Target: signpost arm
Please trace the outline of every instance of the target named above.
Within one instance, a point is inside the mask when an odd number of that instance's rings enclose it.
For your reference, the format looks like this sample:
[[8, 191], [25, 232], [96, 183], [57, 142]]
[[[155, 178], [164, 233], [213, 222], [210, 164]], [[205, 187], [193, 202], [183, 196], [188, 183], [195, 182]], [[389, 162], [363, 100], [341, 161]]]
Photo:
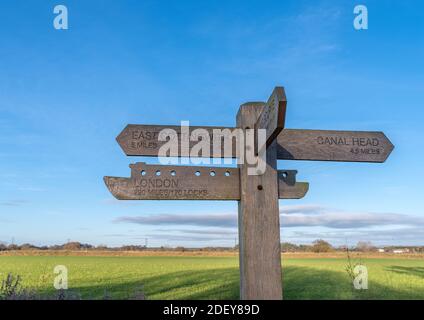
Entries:
[[[240, 200], [238, 206], [240, 277], [240, 298], [244, 300], [261, 299], [277, 300], [282, 299], [282, 283], [280, 237], [280, 230], [278, 200], [277, 152], [275, 139], [267, 150], [267, 166], [264, 175], [248, 175], [246, 163], [239, 165], [240, 171]], [[237, 127], [253, 129], [258, 118], [264, 106], [262, 105], [248, 103], [241, 106], [237, 115]]]

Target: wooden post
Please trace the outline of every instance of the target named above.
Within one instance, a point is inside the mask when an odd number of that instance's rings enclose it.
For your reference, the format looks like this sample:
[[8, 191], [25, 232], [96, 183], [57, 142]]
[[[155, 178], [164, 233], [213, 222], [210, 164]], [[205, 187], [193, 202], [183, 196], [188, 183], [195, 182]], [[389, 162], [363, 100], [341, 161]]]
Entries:
[[[282, 299], [282, 285], [279, 210], [278, 199], [300, 199], [308, 192], [308, 184], [296, 182], [296, 170], [285, 170], [277, 171], [277, 159], [359, 162], [384, 162], [395, 147], [382, 132], [290, 129], [284, 129], [285, 113], [287, 102], [283, 87], [276, 87], [267, 102], [250, 102], [241, 106], [237, 115], [237, 128], [217, 127], [191, 127], [191, 130], [202, 129], [208, 133], [213, 143], [214, 130], [230, 132], [234, 129], [255, 129], [255, 145], [249, 153], [261, 151], [262, 146], [256, 146], [258, 142], [258, 130], [266, 129], [266, 166], [265, 173], [261, 175], [248, 175], [249, 164], [245, 163], [246, 157], [238, 168], [212, 168], [185, 166], [163, 166], [138, 163], [130, 165], [132, 177], [126, 178], [105, 176], [104, 181], [111, 193], [120, 200], [239, 200], [238, 222], [239, 226], [240, 275], [240, 299]], [[178, 146], [187, 143], [191, 149], [199, 141], [186, 141], [188, 135], [182, 133], [182, 127], [174, 126], [128, 124], [116, 139], [127, 156], [158, 156], [161, 148], [167, 141], [158, 138], [163, 129], [175, 131], [178, 138], [175, 157], [187, 156]], [[201, 152], [200, 157], [219, 157], [237, 158], [237, 149], [234, 144], [230, 154], [226, 153], [221, 134], [218, 140], [221, 152], [215, 152], [215, 145], [211, 144], [211, 152]], [[224, 134], [224, 141], [232, 140], [232, 134]]]
[[[248, 163], [239, 165], [240, 171], [240, 199], [238, 207], [240, 278], [240, 298], [244, 300], [260, 299], [275, 300], [282, 299], [281, 249], [280, 240], [280, 231], [278, 197], [277, 154], [277, 143], [275, 139], [267, 149], [267, 166], [264, 174], [256, 176], [247, 174]], [[253, 129], [265, 103], [246, 103], [241, 106], [237, 115], [237, 127]]]

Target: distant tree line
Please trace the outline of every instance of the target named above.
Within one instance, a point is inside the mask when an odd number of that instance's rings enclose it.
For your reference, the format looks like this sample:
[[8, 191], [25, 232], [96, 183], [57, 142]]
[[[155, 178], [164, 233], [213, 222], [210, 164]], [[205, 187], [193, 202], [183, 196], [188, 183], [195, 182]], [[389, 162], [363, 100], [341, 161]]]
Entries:
[[[38, 246], [27, 243], [21, 245], [13, 244], [7, 244], [0, 241], [0, 251], [15, 251], [19, 250], [23, 251], [40, 250], [57, 250], [80, 251], [100, 250], [105, 251], [107, 250], [112, 251], [174, 251], [178, 252], [193, 251], [238, 251], [239, 246], [229, 247], [214, 247], [192, 248], [180, 246], [173, 248], [165, 246], [157, 247], [148, 247], [141, 245], [126, 245], [118, 247], [109, 247], [105, 245], [99, 245], [95, 246], [90, 244], [77, 242], [73, 241], [61, 245], [43, 246]], [[359, 252], [379, 252], [377, 251], [392, 252], [401, 251], [405, 253], [424, 253], [424, 246], [387, 246], [378, 248], [370, 242], [366, 241], [360, 241], [354, 246], [348, 248], [345, 246], [334, 247], [328, 242], [322, 239], [318, 239], [309, 244], [297, 244], [286, 242], [281, 243], [281, 251], [286, 253], [303, 252], [310, 252], [319, 253], [343, 251], [349, 250]]]
[[191, 251], [230, 251], [236, 249], [233, 247], [214, 247], [194, 248], [190, 248], [179, 246], [174, 248], [162, 246], [160, 247], [147, 247], [143, 245], [125, 245], [118, 247], [109, 247], [106, 245], [98, 245], [96, 246], [84, 243], [76, 242], [69, 242], [61, 245], [43, 246], [38, 246], [27, 243], [21, 245], [13, 244], [8, 245], [0, 242], [0, 251], [15, 251], [22, 250], [20, 251], [43, 250], [50, 250], [54, 251], [58, 250], [79, 251], [99, 250], [122, 251], [144, 251], [148, 250], [163, 251], [176, 251], [180, 252]]
[[62, 245], [42, 246], [38, 246], [31, 244], [27, 243], [20, 245], [15, 244], [11, 244], [7, 245], [3, 243], [0, 243], [0, 251], [7, 251], [20, 250], [24, 251], [39, 250], [84, 250], [103, 247], [101, 246], [95, 247], [89, 244], [86, 244], [78, 242], [69, 242], [67, 243]]
[[319, 239], [312, 242], [312, 244], [301, 244], [299, 245], [287, 242], [281, 243], [281, 252], [313, 252], [320, 253], [318, 252], [346, 251], [346, 250], [358, 252], [391, 252], [402, 251], [405, 253], [424, 253], [424, 246], [390, 246], [378, 247], [374, 245], [368, 241], [359, 241], [356, 246], [348, 247], [344, 245], [336, 247], [332, 246], [329, 242]]
[[315, 253], [324, 252], [330, 252], [335, 250], [335, 249], [331, 244], [326, 241], [321, 239], [318, 239], [314, 241], [309, 245], [305, 244], [301, 244], [299, 245], [287, 242], [282, 243], [281, 246], [281, 251], [284, 252], [317, 252]]

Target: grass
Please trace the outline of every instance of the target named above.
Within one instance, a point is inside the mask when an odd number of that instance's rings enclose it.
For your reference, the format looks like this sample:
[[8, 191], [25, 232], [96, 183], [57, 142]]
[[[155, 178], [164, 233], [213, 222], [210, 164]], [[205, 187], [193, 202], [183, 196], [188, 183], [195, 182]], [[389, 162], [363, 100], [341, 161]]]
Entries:
[[[142, 287], [148, 299], [239, 299], [239, 281], [238, 258], [234, 256], [190, 256], [143, 256], [137, 257], [125, 256], [121, 257], [113, 256], [0, 256], [0, 279], [4, 279], [9, 272], [21, 276], [23, 286], [37, 290], [40, 294], [54, 294], [53, 282], [55, 275], [52, 268], [57, 265], [65, 265], [68, 269], [69, 288], [81, 294], [83, 299], [99, 299], [104, 297], [106, 291], [112, 299], [128, 299]], [[350, 279], [345, 270], [347, 262], [345, 257], [328, 258], [312, 257], [305, 258], [285, 257], [283, 261], [283, 283], [285, 299], [424, 299], [424, 260], [419, 258], [404, 259], [400, 257], [378, 258], [362, 258], [363, 263], [368, 268], [369, 290], [354, 290]]]

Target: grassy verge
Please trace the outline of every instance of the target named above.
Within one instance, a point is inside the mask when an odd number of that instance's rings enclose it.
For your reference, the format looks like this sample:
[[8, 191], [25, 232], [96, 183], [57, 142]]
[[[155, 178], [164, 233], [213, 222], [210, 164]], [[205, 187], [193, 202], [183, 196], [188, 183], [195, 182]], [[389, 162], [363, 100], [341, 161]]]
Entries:
[[[55, 275], [52, 269], [57, 265], [65, 265], [68, 269], [69, 287], [80, 294], [83, 299], [102, 299], [106, 294], [115, 299], [129, 299], [138, 290], [142, 289], [148, 299], [238, 299], [239, 283], [238, 257], [235, 253], [223, 255], [189, 255], [185, 252], [180, 255], [162, 255], [139, 256], [84, 256], [71, 254], [58, 256], [26, 255], [0, 255], [0, 279], [4, 279], [9, 272], [21, 276], [23, 285], [45, 295], [54, 294], [53, 282]], [[354, 290], [350, 279], [345, 270], [347, 260], [343, 254], [337, 255], [312, 254], [304, 255], [290, 254], [283, 257], [283, 283], [285, 299], [424, 299], [424, 260], [420, 257], [406, 256], [362, 257], [363, 264], [368, 268], [369, 280], [369, 290]]]

